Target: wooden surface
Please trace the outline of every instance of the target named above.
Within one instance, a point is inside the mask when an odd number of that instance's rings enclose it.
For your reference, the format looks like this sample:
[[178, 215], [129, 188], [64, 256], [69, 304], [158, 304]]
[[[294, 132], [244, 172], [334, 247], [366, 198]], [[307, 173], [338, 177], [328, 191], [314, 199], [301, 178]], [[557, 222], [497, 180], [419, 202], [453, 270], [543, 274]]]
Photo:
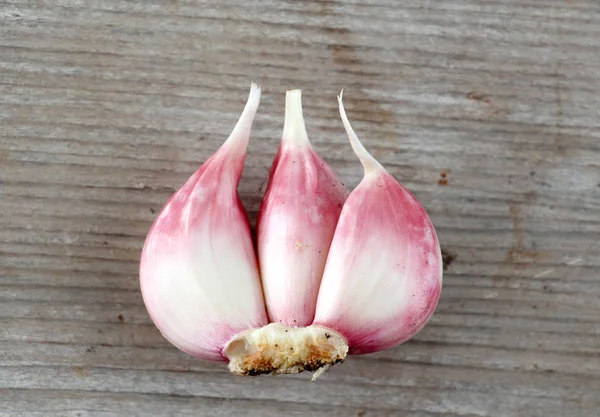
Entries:
[[[0, 416], [390, 416], [429, 417], [472, 416], [600, 416], [600, 37], [600, 2], [593, 0], [468, 0], [405, 2], [390, 0], [307, 1], [94, 0], [0, 1]], [[284, 91], [302, 87], [308, 131], [314, 145], [351, 188], [359, 182], [362, 170], [349, 145], [337, 112], [336, 94], [343, 88], [348, 115], [367, 148], [420, 199], [434, 220], [448, 263], [440, 306], [428, 326], [409, 343], [378, 354], [351, 358], [312, 384], [309, 376], [241, 378], [230, 375], [223, 366], [192, 359], [167, 343], [152, 324], [143, 305], [137, 277], [139, 254], [148, 228], [167, 198], [228, 136], [244, 105], [251, 79], [263, 85], [263, 98], [255, 123], [240, 193], [253, 220], [282, 131]]]

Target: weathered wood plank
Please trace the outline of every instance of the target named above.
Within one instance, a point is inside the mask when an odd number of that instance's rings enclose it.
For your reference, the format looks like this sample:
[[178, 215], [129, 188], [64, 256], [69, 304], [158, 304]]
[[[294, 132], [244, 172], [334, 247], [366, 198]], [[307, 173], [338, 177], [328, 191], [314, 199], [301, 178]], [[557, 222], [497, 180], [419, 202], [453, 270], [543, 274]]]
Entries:
[[[592, 0], [396, 2], [391, 0], [259, 1], [148, 0], [36, 1], [0, 0], [0, 399], [0, 415], [62, 416], [173, 415], [470, 417], [475, 416], [592, 416], [600, 407], [600, 184], [600, 3]], [[306, 375], [271, 378], [233, 378], [220, 365], [198, 361], [174, 349], [153, 326], [142, 303], [137, 277], [139, 255], [147, 229], [170, 194], [222, 143], [240, 114], [251, 79], [263, 85], [263, 97], [254, 128], [239, 194], [254, 221], [269, 169], [277, 148], [283, 121], [283, 96], [286, 88], [303, 88], [306, 123], [313, 144], [350, 187], [357, 185], [362, 173], [340, 124], [335, 97], [343, 87], [349, 116], [368, 149], [422, 201], [432, 218], [449, 261], [439, 308], [428, 326], [411, 341], [391, 351], [353, 358], [310, 385]]]

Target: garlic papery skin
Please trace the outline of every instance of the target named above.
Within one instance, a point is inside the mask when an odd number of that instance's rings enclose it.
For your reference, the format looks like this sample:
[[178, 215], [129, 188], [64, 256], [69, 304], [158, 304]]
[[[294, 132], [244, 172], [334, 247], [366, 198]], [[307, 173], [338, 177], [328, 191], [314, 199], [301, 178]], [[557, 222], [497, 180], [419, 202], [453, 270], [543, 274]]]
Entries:
[[286, 326], [279, 323], [273, 323], [260, 329], [252, 330], [236, 335], [226, 346], [223, 352], [230, 359], [229, 368], [231, 372], [237, 375], [281, 374], [298, 373], [304, 371], [314, 372], [312, 380], [315, 380], [333, 365], [344, 361], [347, 355], [348, 347], [345, 338], [337, 332], [322, 326], [310, 326], [301, 328]]
[[349, 123], [340, 94], [338, 98], [340, 113], [352, 147], [364, 167], [364, 177], [345, 202], [333, 239], [319, 292], [314, 324], [337, 330], [348, 340], [349, 354], [366, 354], [391, 348], [411, 338], [425, 325], [435, 310], [440, 296], [442, 283], [442, 261], [440, 247], [433, 224], [426, 212], [413, 195], [392, 177], [364, 148]]
[[339, 216], [348, 191], [329, 166], [315, 151], [309, 141], [303, 116], [301, 90], [295, 89], [286, 91], [284, 125], [280, 147], [273, 163], [266, 191], [260, 207], [257, 225], [258, 254], [267, 310], [271, 322], [277, 322], [289, 326], [307, 326], [313, 321], [317, 296], [328, 252]]
[[143, 249], [140, 265], [140, 284], [145, 305], [153, 321], [165, 338], [188, 354], [209, 360], [227, 360], [222, 353], [224, 345], [238, 333], [268, 324], [257, 263], [252, 241], [248, 216], [239, 199], [237, 188], [242, 172], [252, 124], [260, 101], [261, 90], [253, 83], [246, 105], [235, 127], [227, 140], [185, 183], [168, 201], [151, 227]]

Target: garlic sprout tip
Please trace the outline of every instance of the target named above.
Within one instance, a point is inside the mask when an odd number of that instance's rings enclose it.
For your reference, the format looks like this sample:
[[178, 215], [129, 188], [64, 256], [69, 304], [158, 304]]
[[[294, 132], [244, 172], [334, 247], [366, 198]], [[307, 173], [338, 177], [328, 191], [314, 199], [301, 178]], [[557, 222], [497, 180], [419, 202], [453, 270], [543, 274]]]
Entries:
[[364, 168], [365, 174], [375, 173], [376, 172], [384, 169], [381, 165], [365, 148], [360, 141], [349, 121], [344, 107], [342, 98], [343, 90], [338, 97], [339, 110], [342, 121], [352, 147], [356, 155], [359, 159]]
[[236, 154], [245, 154], [247, 147], [253, 122], [261, 100], [261, 88], [253, 82], [245, 105], [243, 111], [230, 135], [224, 144], [224, 148], [229, 150], [236, 149]]
[[302, 91], [299, 89], [294, 89], [292, 90], [287, 90], [285, 98], [285, 112], [283, 133], [282, 138], [283, 142], [292, 145], [306, 147], [310, 146], [310, 144], [304, 121], [302, 101]]

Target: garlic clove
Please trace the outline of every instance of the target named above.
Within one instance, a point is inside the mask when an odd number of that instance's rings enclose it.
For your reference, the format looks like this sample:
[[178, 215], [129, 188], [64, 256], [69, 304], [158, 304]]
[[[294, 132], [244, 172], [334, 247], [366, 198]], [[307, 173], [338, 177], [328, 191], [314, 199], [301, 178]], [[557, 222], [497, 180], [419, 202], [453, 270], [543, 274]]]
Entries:
[[301, 89], [286, 91], [285, 118], [281, 144], [272, 166], [267, 189], [261, 204], [257, 225], [258, 245], [258, 254], [267, 310], [271, 321], [291, 326], [307, 326], [313, 321], [318, 291], [328, 252], [339, 216], [348, 191], [325, 161], [321, 159], [310, 144], [303, 116]]
[[392, 177], [375, 158], [370, 155], [359, 141], [347, 118], [340, 93], [338, 98], [340, 114], [354, 151], [363, 165], [364, 177], [358, 186], [349, 196], [343, 208], [332, 243], [319, 292], [314, 324], [334, 329], [347, 338], [350, 354], [363, 354], [384, 350], [395, 346], [411, 338], [425, 325], [435, 310], [440, 296], [442, 281], [442, 261], [440, 248], [434, 227], [426, 212], [413, 195]]
[[237, 188], [242, 172], [252, 124], [260, 101], [261, 91], [253, 82], [246, 105], [235, 127], [227, 140], [184, 184], [168, 201], [151, 227], [143, 249], [140, 265], [140, 281], [144, 302], [153, 321], [165, 338], [186, 353], [209, 360], [227, 360], [222, 353], [224, 345], [240, 332], [268, 324], [256, 258], [252, 242], [248, 216], [239, 199]]

